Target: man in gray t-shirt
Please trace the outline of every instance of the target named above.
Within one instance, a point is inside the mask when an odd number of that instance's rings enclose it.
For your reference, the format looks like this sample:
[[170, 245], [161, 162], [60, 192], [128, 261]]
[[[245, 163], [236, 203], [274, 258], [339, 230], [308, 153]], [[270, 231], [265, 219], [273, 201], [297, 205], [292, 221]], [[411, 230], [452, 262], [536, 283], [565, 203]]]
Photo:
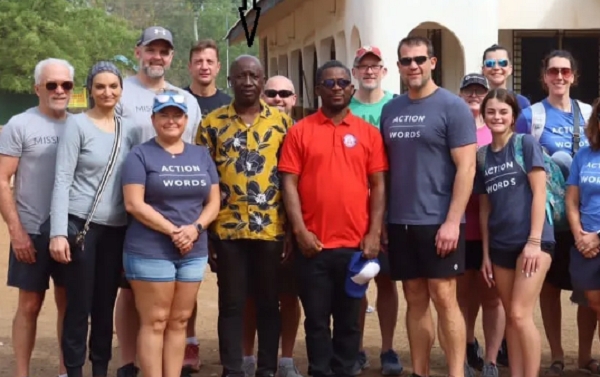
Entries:
[[472, 372], [465, 364], [466, 340], [465, 323], [457, 302], [456, 291], [456, 277], [465, 271], [464, 211], [473, 189], [476, 155], [476, 124], [466, 103], [456, 95], [436, 85], [431, 78], [431, 71], [435, 68], [436, 60], [431, 42], [424, 37], [407, 37], [400, 42], [398, 53], [400, 74], [409, 92], [391, 100], [383, 107], [380, 126], [389, 157], [388, 222], [387, 239], [391, 278], [402, 281], [407, 304], [407, 322], [414, 374], [424, 376], [429, 375], [429, 357], [434, 338], [434, 329], [429, 308], [430, 296], [437, 310], [442, 347], [445, 351], [449, 375], [461, 377]]
[[[34, 71], [36, 92], [39, 98], [39, 105], [11, 118], [0, 133], [0, 213], [7, 224], [11, 241], [7, 285], [19, 289], [19, 301], [13, 325], [13, 341], [16, 363], [15, 376], [29, 376], [29, 364], [35, 341], [37, 317], [42, 306], [50, 277], [53, 277], [58, 314], [57, 321], [62, 324], [66, 302], [62, 266], [52, 259], [49, 252], [49, 233], [40, 231], [40, 226], [49, 219], [55, 169], [57, 145], [68, 116], [67, 108], [73, 86], [73, 68], [67, 61], [55, 59], [48, 59], [38, 63]], [[67, 373], [61, 361], [59, 374]], [[14, 175], [14, 190], [11, 189], [10, 182]]]
[[[139, 70], [137, 74], [126, 78], [123, 83], [123, 91], [120, 103], [116, 108], [116, 112], [140, 129], [142, 143], [156, 136], [151, 120], [153, 101], [157, 93], [166, 90], [172, 90], [180, 92], [184, 95], [188, 110], [188, 122], [182, 138], [186, 142], [193, 144], [197, 129], [202, 120], [201, 111], [197, 101], [190, 93], [167, 82], [165, 78], [165, 74], [172, 62], [174, 50], [173, 36], [169, 30], [159, 26], [153, 26], [145, 29], [139, 39], [135, 48], [135, 53], [139, 63]], [[118, 377], [136, 377], [138, 370], [135, 364], [137, 331], [139, 323], [132, 291], [128, 282], [123, 278], [119, 295], [116, 306], [115, 320], [117, 337], [119, 341], [121, 353], [121, 365], [117, 372]]]

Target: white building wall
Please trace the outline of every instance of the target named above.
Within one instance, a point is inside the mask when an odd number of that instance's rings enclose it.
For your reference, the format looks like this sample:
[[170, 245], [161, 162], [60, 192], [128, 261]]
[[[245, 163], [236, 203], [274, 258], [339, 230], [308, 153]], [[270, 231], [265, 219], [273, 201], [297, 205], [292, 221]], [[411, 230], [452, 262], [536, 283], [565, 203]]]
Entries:
[[[331, 42], [335, 45], [336, 58], [351, 67], [356, 49], [363, 45], [377, 45], [382, 51], [388, 73], [382, 84], [385, 90], [398, 92], [400, 88], [400, 77], [396, 66], [398, 42], [411, 32], [426, 35], [428, 29], [442, 29], [442, 51], [436, 51], [436, 55], [441, 54], [443, 59], [442, 76], [443, 85], [450, 90], [458, 90], [460, 78], [467, 73], [481, 70], [481, 53], [492, 44], [499, 43], [512, 50], [512, 29], [573, 29], [598, 28], [597, 17], [600, 13], [600, 0], [422, 0], [413, 2], [394, 0], [295, 0], [297, 7], [289, 14], [282, 14], [275, 25], [260, 28], [261, 43], [267, 37], [270, 72], [289, 73], [298, 91], [298, 85], [303, 85], [303, 105], [311, 108], [314, 96], [313, 55], [316, 51], [318, 66], [330, 59]], [[306, 76], [306, 83], [300, 81], [298, 67], [299, 51], [302, 55], [303, 70]], [[278, 59], [278, 65], [273, 64], [270, 58]]]

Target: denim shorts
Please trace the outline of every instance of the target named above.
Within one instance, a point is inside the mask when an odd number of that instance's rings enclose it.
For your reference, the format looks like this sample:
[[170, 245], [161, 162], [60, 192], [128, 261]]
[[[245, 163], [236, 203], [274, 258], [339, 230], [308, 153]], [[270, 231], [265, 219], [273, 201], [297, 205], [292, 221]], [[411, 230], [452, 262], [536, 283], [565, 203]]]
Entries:
[[158, 259], [150, 258], [128, 253], [123, 253], [123, 264], [127, 280], [131, 281], [160, 282], [200, 282], [204, 279], [204, 274], [208, 260], [208, 256], [176, 260]]

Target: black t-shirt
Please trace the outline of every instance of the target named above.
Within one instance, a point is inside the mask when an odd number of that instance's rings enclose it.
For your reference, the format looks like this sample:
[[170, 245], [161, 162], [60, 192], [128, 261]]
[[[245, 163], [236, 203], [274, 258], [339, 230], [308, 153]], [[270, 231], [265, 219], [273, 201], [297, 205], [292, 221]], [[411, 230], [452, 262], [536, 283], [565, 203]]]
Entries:
[[229, 95], [217, 89], [216, 93], [209, 97], [205, 97], [199, 96], [192, 92], [189, 86], [184, 89], [193, 95], [196, 99], [201, 109], [203, 119], [211, 112], [225, 105], [229, 105], [233, 99]]

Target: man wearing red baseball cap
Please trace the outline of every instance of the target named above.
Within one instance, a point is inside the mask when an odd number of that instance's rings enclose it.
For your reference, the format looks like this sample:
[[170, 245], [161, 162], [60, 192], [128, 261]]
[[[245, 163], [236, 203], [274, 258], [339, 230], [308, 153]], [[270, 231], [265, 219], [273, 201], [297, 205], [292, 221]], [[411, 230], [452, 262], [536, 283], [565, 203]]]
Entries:
[[[358, 87], [349, 105], [351, 112], [378, 128], [382, 109], [385, 104], [396, 95], [383, 90], [381, 86], [382, 79], [386, 76], [387, 70], [384, 66], [381, 50], [374, 46], [364, 46], [357, 49], [351, 75], [358, 81]], [[379, 318], [382, 341], [382, 345], [380, 357], [382, 374], [388, 376], [400, 375], [404, 369], [397, 354], [393, 349], [393, 339], [398, 313], [398, 293], [396, 284], [390, 279], [388, 258], [383, 247], [382, 252], [378, 255], [381, 271], [375, 279], [378, 291], [377, 304], [377, 311]], [[361, 339], [361, 347], [357, 364], [356, 370], [366, 369], [369, 365], [366, 353], [363, 348]], [[364, 333], [365, 318], [368, 305], [368, 300], [366, 295], [363, 299], [360, 321], [362, 332]]]

